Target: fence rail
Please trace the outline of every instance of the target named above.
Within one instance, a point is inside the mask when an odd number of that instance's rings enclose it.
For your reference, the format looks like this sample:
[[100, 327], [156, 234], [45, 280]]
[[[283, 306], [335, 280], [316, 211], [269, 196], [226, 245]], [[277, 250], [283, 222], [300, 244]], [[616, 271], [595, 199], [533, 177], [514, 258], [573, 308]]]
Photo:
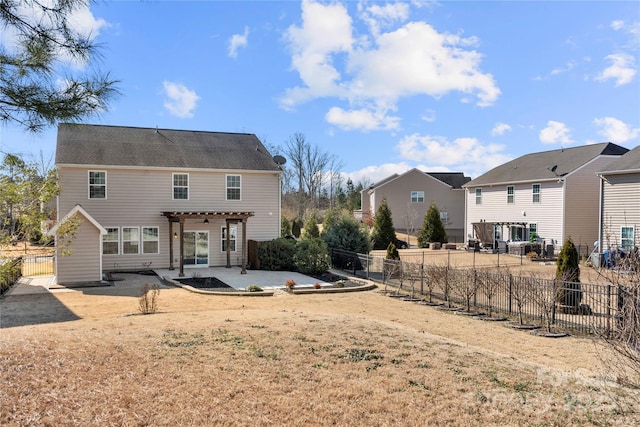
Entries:
[[356, 276], [379, 282], [398, 291], [429, 301], [437, 300], [444, 304], [468, 311], [482, 311], [488, 314], [503, 313], [522, 323], [531, 323], [542, 326], [564, 329], [586, 334], [612, 331], [618, 318], [625, 288], [612, 285], [564, 282], [557, 280], [515, 275], [481, 268], [462, 268], [451, 262], [429, 263], [407, 261], [408, 256], [401, 260], [388, 260], [383, 257], [333, 249], [331, 253], [332, 266]]

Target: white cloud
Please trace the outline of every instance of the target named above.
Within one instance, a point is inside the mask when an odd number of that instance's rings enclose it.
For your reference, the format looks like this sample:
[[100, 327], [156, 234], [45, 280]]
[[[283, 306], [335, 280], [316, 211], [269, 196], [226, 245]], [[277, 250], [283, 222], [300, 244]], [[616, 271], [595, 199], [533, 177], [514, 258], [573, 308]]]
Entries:
[[625, 24], [623, 20], [615, 20], [611, 22], [611, 28], [616, 31], [620, 30], [624, 28]]
[[237, 52], [240, 47], [246, 47], [248, 44], [249, 28], [245, 26], [244, 33], [242, 34], [235, 34], [229, 39], [228, 56], [232, 58], [237, 58]]
[[354, 183], [365, 182], [369, 184], [373, 184], [382, 180], [394, 174], [398, 174], [399, 175], [411, 169], [413, 167], [404, 162], [399, 163], [387, 163], [380, 165], [368, 166], [357, 171], [351, 172], [346, 174]]
[[387, 28], [398, 22], [403, 22], [408, 18], [409, 12], [409, 5], [406, 3], [388, 3], [382, 6], [380, 5], [369, 5], [365, 7], [366, 3], [360, 2], [357, 8], [361, 11], [360, 18], [367, 23], [371, 33], [376, 37], [379, 33], [381, 28]]
[[634, 57], [630, 55], [622, 53], [618, 54], [614, 54], [608, 55], [605, 59], [610, 61], [611, 65], [604, 70], [599, 75], [595, 77], [595, 81], [606, 81], [610, 79], [615, 79], [615, 86], [620, 86], [631, 82], [637, 72], [636, 68], [634, 66]]
[[401, 157], [414, 162], [424, 162], [430, 171], [436, 168], [447, 170], [462, 171], [467, 175], [476, 176], [511, 159], [508, 155], [503, 153], [506, 146], [498, 144], [483, 144], [475, 138], [460, 138], [450, 141], [444, 137], [414, 134], [403, 138], [397, 145]]
[[506, 132], [512, 130], [511, 126], [507, 124], [499, 122], [498, 121], [490, 133], [494, 136], [498, 136], [502, 135]]
[[598, 128], [598, 134], [604, 137], [607, 142], [622, 143], [629, 141], [636, 138], [640, 135], [640, 129], [638, 128], [632, 129], [625, 123], [613, 117], [605, 117], [603, 118], [597, 118], [593, 120], [593, 124]]
[[339, 127], [344, 130], [360, 130], [364, 131], [381, 130], [388, 130], [397, 129], [400, 119], [397, 117], [387, 116], [385, 112], [372, 112], [366, 109], [354, 110], [346, 111], [338, 107], [332, 107], [327, 113], [325, 117], [327, 122]]
[[196, 93], [180, 83], [165, 81], [163, 83], [166, 99], [163, 105], [174, 116], [181, 118], [189, 118], [193, 117], [193, 111], [199, 98]]
[[[378, 117], [381, 111], [394, 111], [399, 98], [423, 95], [439, 98], [451, 92], [461, 92], [463, 103], [475, 99], [476, 104], [483, 107], [493, 104], [501, 93], [492, 76], [480, 70], [481, 54], [475, 49], [478, 44], [477, 38], [439, 32], [424, 22], [410, 22], [398, 28], [384, 32], [385, 28], [404, 20], [409, 16], [405, 4], [366, 7], [366, 3], [360, 4], [361, 16], [369, 23], [370, 34], [354, 38], [351, 18], [343, 5], [332, 3], [327, 5], [305, 0], [302, 4], [302, 25], [289, 27], [286, 37], [292, 57], [292, 68], [297, 71], [303, 84], [286, 90], [280, 101], [281, 108], [290, 109], [301, 103], [323, 97], [335, 97], [346, 100], [354, 111], [370, 110], [368, 115]], [[383, 122], [397, 118], [391, 117], [378, 120]]]
[[570, 144], [573, 142], [570, 135], [570, 129], [566, 127], [565, 123], [554, 121], [548, 121], [547, 127], [541, 130], [539, 134], [539, 139], [542, 143], [547, 144]]
[[426, 122], [431, 123], [436, 121], [436, 113], [434, 110], [430, 109], [429, 108], [424, 114], [419, 117]]

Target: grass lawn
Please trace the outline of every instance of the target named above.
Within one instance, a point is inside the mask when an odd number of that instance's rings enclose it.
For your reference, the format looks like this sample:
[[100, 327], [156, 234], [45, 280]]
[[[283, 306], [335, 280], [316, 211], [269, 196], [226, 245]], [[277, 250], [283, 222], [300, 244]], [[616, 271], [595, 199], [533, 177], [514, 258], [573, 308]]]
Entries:
[[0, 300], [0, 425], [78, 425], [355, 426], [421, 425], [448, 426], [586, 426], [638, 426], [640, 391], [617, 386], [600, 360], [600, 351], [593, 339], [581, 337], [550, 339], [507, 328], [502, 324], [476, 320], [384, 296], [377, 291], [324, 295], [282, 295], [264, 298], [223, 297], [194, 294], [181, 289], [162, 289], [159, 298], [159, 312], [151, 315], [137, 315], [138, 298], [134, 290], [115, 291], [110, 288], [89, 288], [77, 291], [44, 295], [11, 296]]

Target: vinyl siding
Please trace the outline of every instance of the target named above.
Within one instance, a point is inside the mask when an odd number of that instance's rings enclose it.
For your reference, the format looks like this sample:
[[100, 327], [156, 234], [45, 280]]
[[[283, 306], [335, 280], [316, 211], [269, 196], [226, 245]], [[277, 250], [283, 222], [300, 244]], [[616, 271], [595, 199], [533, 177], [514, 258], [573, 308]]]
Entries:
[[[255, 212], [247, 221], [247, 239], [268, 240], [278, 237], [280, 232], [279, 187], [279, 175], [272, 172], [223, 172], [195, 170], [147, 170], [136, 168], [100, 168], [107, 171], [107, 199], [88, 199], [88, 172], [89, 168], [63, 166], [58, 169], [61, 191], [59, 198], [59, 217], [63, 216], [78, 203], [104, 227], [159, 227], [159, 254], [103, 255], [104, 270], [119, 268], [140, 268], [150, 263], [152, 268], [167, 268], [169, 264], [169, 222], [161, 213], [165, 211], [216, 211]], [[220, 252], [220, 229], [226, 221], [209, 218], [209, 224], [204, 224], [202, 220], [186, 220], [184, 231], [209, 231], [209, 265], [225, 265], [226, 255]], [[173, 172], [189, 174], [189, 200], [173, 200], [172, 176]], [[241, 201], [226, 201], [226, 177], [229, 173], [241, 175]], [[237, 258], [232, 255], [232, 264], [241, 263], [242, 223], [238, 227]], [[174, 239], [174, 265], [177, 265], [180, 252], [179, 241]], [[173, 232], [179, 232], [179, 224], [173, 224]]]
[[[550, 243], [555, 240], [560, 240], [562, 233], [561, 221], [562, 211], [562, 196], [563, 192], [562, 183], [545, 181], [522, 184], [514, 184], [514, 204], [507, 204], [507, 185], [480, 187], [482, 191], [482, 205], [476, 205], [475, 191], [476, 187], [468, 188], [466, 193], [467, 201], [467, 214], [466, 233], [468, 238], [474, 235], [472, 223], [483, 221], [488, 222], [517, 222], [536, 223], [539, 237]], [[540, 203], [533, 203], [533, 184], [540, 184]], [[509, 236], [507, 227], [505, 226], [502, 233], [503, 240], [508, 240]]]
[[[371, 212], [374, 216], [385, 197], [392, 214], [394, 228], [404, 230], [411, 227], [416, 233], [420, 231], [427, 211], [431, 203], [434, 203], [439, 210], [448, 214], [448, 221], [444, 225], [450, 242], [463, 241], [464, 215], [464, 190], [454, 189], [438, 180], [417, 170], [415, 170], [385, 183], [374, 190], [376, 196], [372, 198]], [[411, 191], [424, 191], [424, 203], [411, 202]]]
[[592, 246], [594, 242], [598, 240], [599, 216], [600, 190], [600, 180], [596, 173], [618, 157], [608, 156], [600, 156], [567, 176], [566, 181], [565, 211], [564, 216], [565, 222], [563, 240], [572, 237], [573, 243]]
[[100, 269], [100, 245], [101, 237], [98, 229], [91, 223], [80, 216], [82, 222], [78, 228], [75, 238], [68, 248], [73, 252], [69, 255], [61, 255], [59, 252], [56, 257], [56, 281], [60, 284], [67, 284], [77, 282], [93, 282], [102, 280], [102, 273]]
[[620, 235], [621, 227], [634, 227], [634, 246], [640, 246], [640, 173], [632, 173], [634, 174], [611, 175], [605, 176], [606, 180], [603, 183], [603, 196], [602, 200], [603, 220], [603, 234], [604, 248], [614, 248], [620, 245]]

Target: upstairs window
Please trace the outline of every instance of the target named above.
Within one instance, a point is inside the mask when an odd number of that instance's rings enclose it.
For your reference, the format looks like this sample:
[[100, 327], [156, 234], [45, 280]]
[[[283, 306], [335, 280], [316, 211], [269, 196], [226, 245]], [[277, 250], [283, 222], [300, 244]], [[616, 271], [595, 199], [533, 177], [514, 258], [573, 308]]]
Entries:
[[189, 174], [173, 173], [173, 200], [189, 200]]
[[540, 203], [540, 197], [541, 185], [539, 184], [533, 184], [532, 189], [532, 202], [535, 203]]
[[515, 200], [515, 191], [514, 186], [508, 186], [507, 189], [507, 203], [510, 204], [514, 204]]
[[482, 190], [481, 188], [477, 188], [476, 190], [475, 188], [475, 204], [477, 205], [481, 205], [482, 203]]
[[241, 175], [226, 175], [226, 200], [241, 200]]
[[106, 199], [106, 171], [89, 171], [89, 199]]
[[424, 191], [411, 191], [411, 202], [414, 203], [424, 203]]

